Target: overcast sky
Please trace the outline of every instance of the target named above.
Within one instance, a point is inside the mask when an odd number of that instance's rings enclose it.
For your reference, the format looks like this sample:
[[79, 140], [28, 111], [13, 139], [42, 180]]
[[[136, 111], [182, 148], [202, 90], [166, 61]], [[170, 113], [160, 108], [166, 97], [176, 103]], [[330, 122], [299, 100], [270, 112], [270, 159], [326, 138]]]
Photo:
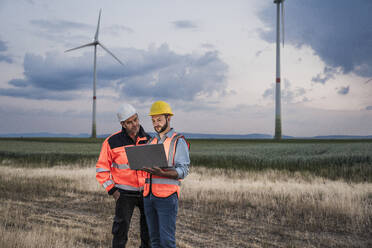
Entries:
[[[48, 0], [0, 0], [0, 133], [48, 132], [77, 134], [91, 132], [93, 65], [93, 46], [66, 53], [65, 50], [92, 42], [96, 29], [100, 8], [102, 12], [99, 41], [125, 63], [124, 67], [98, 46], [97, 73], [97, 134], [112, 133], [120, 128], [115, 114], [121, 102], [132, 103], [138, 110], [142, 124], [149, 131], [153, 131], [148, 114], [151, 104], [158, 99], [169, 102], [175, 114], [171, 124], [180, 132], [239, 134], [256, 133], [274, 134], [275, 98], [275, 28], [276, 8], [272, 0], [239, 0], [229, 1], [217, 0], [189, 1], [169, 0], [150, 1]], [[281, 47], [282, 87], [282, 134], [298, 136], [333, 135], [372, 135], [372, 24], [370, 16], [372, 9], [372, 0], [342, 0], [336, 1], [312, 0], [285, 0], [285, 45]]]

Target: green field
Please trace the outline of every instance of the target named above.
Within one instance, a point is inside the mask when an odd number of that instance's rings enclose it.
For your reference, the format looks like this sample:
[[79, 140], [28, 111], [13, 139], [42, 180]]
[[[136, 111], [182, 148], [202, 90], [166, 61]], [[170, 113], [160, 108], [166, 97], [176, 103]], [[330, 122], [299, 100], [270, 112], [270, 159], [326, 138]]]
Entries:
[[[182, 181], [182, 190], [177, 221], [177, 247], [183, 248], [198, 247], [327, 247], [342, 248], [372, 247], [371, 231], [372, 219], [372, 140], [284, 140], [280, 142], [269, 140], [188, 140], [191, 144], [191, 168], [188, 177]], [[0, 247], [40, 248], [59, 247], [109, 247], [111, 243], [111, 227], [115, 202], [96, 181], [95, 165], [103, 139], [45, 138], [26, 138], [8, 139], [2, 138], [0, 142], [0, 223]], [[132, 222], [134, 226], [130, 230], [128, 248], [139, 247], [139, 213], [135, 211]]]
[[[299, 172], [304, 174], [309, 173], [332, 179], [342, 179], [357, 182], [372, 182], [372, 140], [285, 140], [281, 142], [269, 140], [189, 140], [191, 147], [190, 157], [193, 166], [202, 166], [213, 168], [237, 169], [259, 171], [270, 169], [279, 170], [285, 170], [291, 173]], [[0, 142], [0, 163], [4, 165], [10, 164], [25, 167], [49, 167], [69, 164], [90, 165], [97, 160], [103, 139], [61, 138], [24, 138], [8, 139], [2, 138]]]

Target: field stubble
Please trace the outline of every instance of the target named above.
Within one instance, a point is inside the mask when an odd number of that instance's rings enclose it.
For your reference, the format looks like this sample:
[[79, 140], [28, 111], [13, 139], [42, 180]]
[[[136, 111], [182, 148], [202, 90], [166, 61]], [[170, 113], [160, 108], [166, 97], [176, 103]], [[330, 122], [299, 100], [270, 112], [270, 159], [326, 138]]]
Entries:
[[[372, 184], [367, 182], [352, 183], [340, 180], [335, 181], [311, 175], [272, 170], [265, 170], [260, 172], [193, 167], [189, 176], [183, 182], [177, 226], [178, 246], [182, 248], [191, 247], [372, 247]], [[64, 166], [51, 168], [17, 168], [2, 166], [0, 177], [0, 237], [0, 247], [49, 247], [109, 247], [111, 240], [111, 227], [114, 208], [114, 202], [96, 182], [94, 164], [89, 167]], [[130, 233], [129, 247], [138, 247], [138, 212], [135, 212]]]

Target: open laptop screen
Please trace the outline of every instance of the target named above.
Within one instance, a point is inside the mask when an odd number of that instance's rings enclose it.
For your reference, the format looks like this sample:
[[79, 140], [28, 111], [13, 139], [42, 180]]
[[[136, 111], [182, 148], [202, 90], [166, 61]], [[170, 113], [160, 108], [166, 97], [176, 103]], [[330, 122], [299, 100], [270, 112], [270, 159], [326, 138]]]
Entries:
[[168, 167], [168, 164], [163, 144], [151, 144], [149, 145], [133, 146], [125, 147], [126, 152], [128, 160], [129, 167], [134, 170], [138, 170], [145, 167], [149, 168], [156, 167], [164, 168]]

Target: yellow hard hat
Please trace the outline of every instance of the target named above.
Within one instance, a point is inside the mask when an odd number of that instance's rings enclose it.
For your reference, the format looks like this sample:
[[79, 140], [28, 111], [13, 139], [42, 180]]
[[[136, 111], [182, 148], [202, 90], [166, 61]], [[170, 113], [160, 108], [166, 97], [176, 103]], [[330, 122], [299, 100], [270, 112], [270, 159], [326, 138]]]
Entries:
[[149, 116], [159, 115], [163, 114], [167, 114], [173, 116], [173, 114], [171, 108], [169, 104], [163, 101], [157, 101], [153, 103], [150, 110]]

